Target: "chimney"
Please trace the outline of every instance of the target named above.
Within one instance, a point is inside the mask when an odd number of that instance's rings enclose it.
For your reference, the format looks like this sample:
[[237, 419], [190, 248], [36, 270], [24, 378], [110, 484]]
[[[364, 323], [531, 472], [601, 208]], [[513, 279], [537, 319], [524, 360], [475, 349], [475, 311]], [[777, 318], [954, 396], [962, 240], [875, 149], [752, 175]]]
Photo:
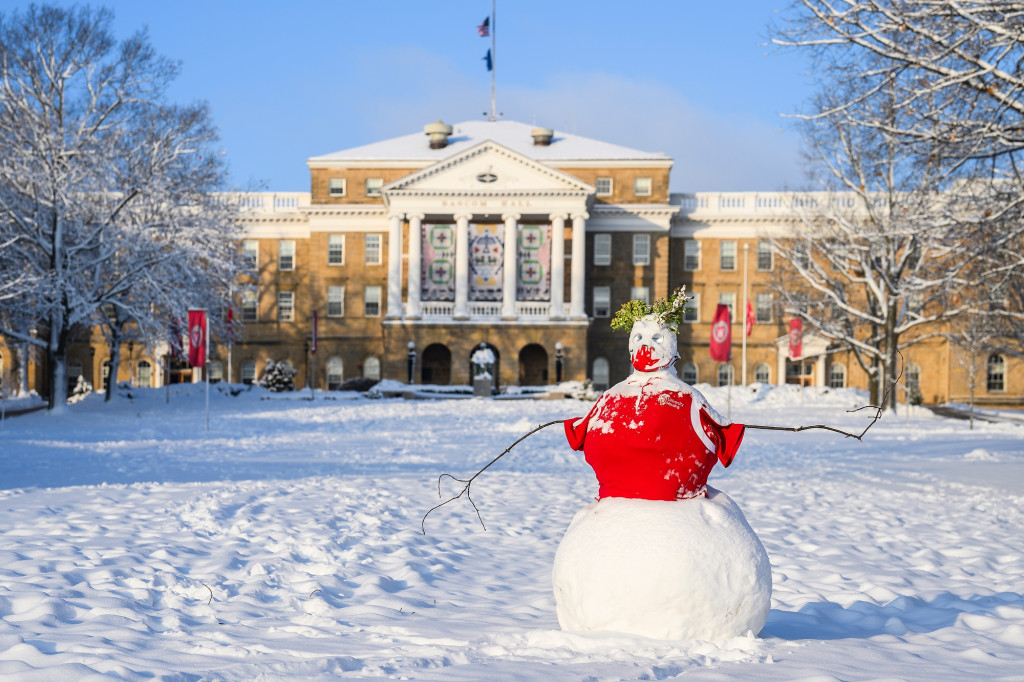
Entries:
[[534, 128], [531, 132], [535, 146], [550, 146], [554, 132], [552, 129], [546, 128]]
[[448, 137], [452, 134], [453, 130], [452, 126], [445, 124], [439, 119], [437, 122], [424, 126], [424, 133], [429, 136], [429, 145], [431, 149], [440, 149], [445, 148], [448, 144]]

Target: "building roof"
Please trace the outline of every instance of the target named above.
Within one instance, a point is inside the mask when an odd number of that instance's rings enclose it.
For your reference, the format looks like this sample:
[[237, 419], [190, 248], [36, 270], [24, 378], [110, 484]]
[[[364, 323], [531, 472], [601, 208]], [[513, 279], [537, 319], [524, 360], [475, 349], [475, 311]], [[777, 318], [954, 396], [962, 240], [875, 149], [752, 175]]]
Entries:
[[427, 136], [423, 131], [310, 158], [306, 162], [311, 166], [325, 164], [367, 161], [391, 161], [436, 162], [464, 151], [486, 140], [491, 140], [523, 155], [541, 162], [604, 161], [661, 161], [671, 163], [671, 158], [660, 152], [647, 152], [563, 132], [557, 130], [549, 146], [534, 145], [531, 132], [536, 126], [513, 121], [468, 121], [452, 124], [454, 130], [447, 147], [439, 149], [430, 149]]

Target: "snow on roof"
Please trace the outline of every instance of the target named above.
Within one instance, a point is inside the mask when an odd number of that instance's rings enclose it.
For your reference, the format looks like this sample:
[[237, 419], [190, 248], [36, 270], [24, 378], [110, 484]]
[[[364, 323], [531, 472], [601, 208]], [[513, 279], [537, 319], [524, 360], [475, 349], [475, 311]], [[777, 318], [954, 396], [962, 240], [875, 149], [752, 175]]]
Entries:
[[559, 131], [556, 132], [549, 146], [535, 145], [531, 133], [535, 126], [513, 121], [468, 121], [455, 124], [447, 147], [432, 150], [428, 143], [428, 136], [422, 131], [328, 154], [308, 158], [308, 164], [312, 166], [324, 163], [363, 161], [419, 161], [436, 162], [466, 150], [486, 140], [491, 140], [525, 156], [543, 162], [562, 161], [620, 161], [635, 160], [672, 162], [668, 156], [659, 152], [646, 152]]

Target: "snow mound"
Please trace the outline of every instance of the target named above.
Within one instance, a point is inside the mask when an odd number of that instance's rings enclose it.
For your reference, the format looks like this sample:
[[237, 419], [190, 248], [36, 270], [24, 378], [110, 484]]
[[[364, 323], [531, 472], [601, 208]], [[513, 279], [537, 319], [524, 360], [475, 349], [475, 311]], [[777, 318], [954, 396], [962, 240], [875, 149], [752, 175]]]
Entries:
[[989, 451], [983, 448], [977, 448], [963, 455], [963, 459], [970, 461], [998, 461], [998, 457], [993, 454]]
[[606, 498], [587, 506], [575, 516], [560, 544], [554, 561], [553, 580], [559, 622], [563, 630], [610, 630], [655, 638], [718, 641], [760, 631], [768, 616], [772, 588], [771, 567], [766, 552], [737, 505], [725, 494], [708, 486], [708, 497], [676, 501]]

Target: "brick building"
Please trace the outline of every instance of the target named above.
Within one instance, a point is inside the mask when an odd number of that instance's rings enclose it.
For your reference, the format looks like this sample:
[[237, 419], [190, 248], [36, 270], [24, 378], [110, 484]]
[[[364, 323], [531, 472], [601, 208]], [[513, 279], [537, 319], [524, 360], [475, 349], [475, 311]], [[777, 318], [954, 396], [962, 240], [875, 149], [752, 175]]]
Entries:
[[[785, 193], [669, 194], [670, 157], [510, 121], [469, 121], [450, 126], [437, 122], [416, 133], [308, 159], [312, 185], [309, 193], [252, 193], [241, 196], [244, 250], [252, 270], [242, 280], [235, 313], [246, 322], [245, 339], [231, 346], [215, 345], [210, 375], [215, 379], [252, 380], [267, 359], [290, 362], [299, 371], [298, 384], [331, 389], [356, 376], [438, 384], [468, 384], [472, 353], [483, 344], [496, 355], [495, 385], [532, 385], [591, 378], [599, 388], [618, 381], [630, 371], [625, 336], [609, 329], [610, 318], [626, 299], [661, 299], [683, 283], [695, 298], [680, 332], [679, 374], [689, 383], [761, 382], [866, 387], [866, 377], [851, 355], [808, 333], [803, 358], [795, 363], [788, 358], [787, 327], [768, 285], [778, 265], [767, 238], [785, 232], [794, 219]], [[907, 373], [928, 403], [967, 399], [964, 372], [952, 358], [959, 350], [938, 339], [909, 349]], [[133, 348], [125, 354], [119, 378], [147, 386], [196, 379], [186, 367], [163, 368], [164, 349]], [[1009, 358], [985, 357], [980, 402], [1015, 404], [1024, 396], [1020, 363]], [[718, 303], [729, 303], [734, 314], [734, 348], [732, 364], [713, 363], [707, 353], [711, 319]], [[97, 386], [102, 379], [107, 350], [95, 336], [71, 346], [68, 372], [80, 372]], [[744, 357], [740, 350], [745, 281], [756, 319]], [[318, 315], [317, 351], [310, 354], [313, 311]], [[12, 356], [12, 350], [0, 345], [0, 362]]]

